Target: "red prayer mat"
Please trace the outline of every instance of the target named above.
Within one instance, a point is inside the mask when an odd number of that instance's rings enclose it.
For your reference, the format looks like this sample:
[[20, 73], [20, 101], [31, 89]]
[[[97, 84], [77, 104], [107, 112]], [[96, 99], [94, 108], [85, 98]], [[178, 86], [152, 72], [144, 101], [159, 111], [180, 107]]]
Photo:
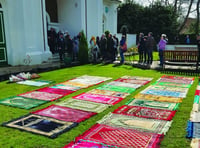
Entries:
[[161, 109], [149, 108], [147, 107], [133, 106], [124, 105], [120, 107], [113, 112], [113, 113], [117, 114], [121, 114], [125, 115], [134, 116], [145, 118], [156, 119], [162, 120], [166, 120], [171, 121], [174, 116], [176, 112], [177, 111], [173, 111]]
[[72, 98], [83, 100], [95, 102], [100, 103], [114, 105], [118, 103], [124, 99], [122, 98], [116, 97], [103, 95], [97, 94], [82, 93], [82, 94], [75, 96]]
[[68, 95], [74, 92], [75, 91], [70, 90], [60, 89], [55, 88], [45, 87], [46, 88], [37, 89], [37, 91], [44, 92], [52, 93], [56, 94], [65, 95], [63, 96]]
[[162, 139], [163, 139], [163, 135], [162, 134], [148, 133], [135, 130], [126, 129], [122, 128], [117, 128], [101, 124], [97, 124], [87, 131], [81, 136], [79, 138], [83, 140], [95, 141], [96, 142], [103, 143], [112, 146], [118, 146], [122, 148], [133, 147], [142, 148], [146, 148], [159, 147], [159, 145]]
[[46, 92], [34, 91], [30, 91], [32, 92], [28, 92], [21, 94], [20, 94], [17, 96], [21, 96], [29, 98], [42, 100], [49, 101], [53, 101], [63, 97], [63, 95], [55, 94]]
[[85, 120], [89, 118], [94, 115], [96, 115], [96, 113], [92, 112], [85, 111], [81, 110], [75, 109], [70, 108], [56, 105], [52, 105], [48, 107], [40, 110], [38, 110], [34, 112], [31, 113], [36, 114], [38, 115], [51, 117], [59, 120], [70, 122], [80, 122]]
[[71, 142], [67, 145], [62, 148], [110, 148], [108, 146], [104, 146], [101, 144], [96, 143], [91, 141], [84, 141], [78, 140], [75, 142], [73, 141]]

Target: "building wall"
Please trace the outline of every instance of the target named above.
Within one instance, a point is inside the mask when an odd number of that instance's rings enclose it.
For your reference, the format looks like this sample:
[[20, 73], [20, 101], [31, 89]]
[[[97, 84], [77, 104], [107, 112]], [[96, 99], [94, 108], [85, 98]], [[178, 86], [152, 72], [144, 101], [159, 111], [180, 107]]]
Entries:
[[84, 23], [85, 16], [84, 13], [84, 0], [59, 0], [57, 1], [58, 5], [58, 21], [60, 25], [60, 30], [63, 31], [68, 31], [71, 36], [77, 35], [81, 30], [85, 30]]
[[26, 65], [27, 63], [23, 62], [28, 58], [27, 55], [31, 56], [30, 57], [30, 61], [28, 64], [32, 65], [36, 64], [40, 64], [44, 61], [47, 61], [50, 56], [51, 56], [50, 52], [46, 48], [46, 43], [44, 34], [44, 30], [42, 16], [42, 7], [41, 0], [20, 0], [16, 1], [10, 0], [0, 0], [0, 3], [1, 1], [4, 12], [4, 17], [5, 31], [7, 50], [8, 60], [8, 64], [13, 65]]

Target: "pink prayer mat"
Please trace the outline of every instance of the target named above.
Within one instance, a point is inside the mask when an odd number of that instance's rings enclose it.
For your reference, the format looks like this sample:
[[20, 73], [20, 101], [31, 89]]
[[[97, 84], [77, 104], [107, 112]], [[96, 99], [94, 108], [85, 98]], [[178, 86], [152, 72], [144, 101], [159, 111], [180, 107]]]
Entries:
[[94, 102], [106, 104], [114, 105], [118, 103], [124, 99], [122, 98], [116, 97], [103, 95], [97, 94], [82, 93], [82, 94], [75, 96], [73, 98], [81, 100], [91, 101]]
[[139, 80], [129, 79], [120, 78], [114, 81], [117, 81], [127, 83], [136, 84], [145, 85], [149, 83], [150, 81], [143, 80]]
[[166, 120], [171, 121], [174, 116], [176, 112], [177, 111], [172, 111], [168, 110], [160, 109], [151, 108], [138, 106], [132, 106], [124, 105], [120, 107], [113, 112], [113, 113], [117, 114], [121, 114], [130, 116], [134, 116], [138, 117], [154, 119], [162, 120]]
[[85, 111], [81, 110], [75, 109], [70, 108], [56, 105], [51, 105], [46, 108], [42, 109], [41, 109], [33, 112], [31, 113], [36, 114], [38, 115], [51, 117], [59, 120], [70, 122], [80, 122], [85, 120], [89, 118], [94, 115], [96, 115], [96, 113], [92, 112]]
[[49, 101], [53, 101], [63, 97], [63, 95], [55, 94], [46, 92], [34, 91], [30, 91], [32, 92], [28, 92], [21, 94], [20, 94], [17, 96], [21, 96], [29, 98], [42, 100]]
[[87, 131], [81, 136], [77, 137], [85, 141], [94, 141], [100, 143], [106, 144], [112, 146], [117, 146], [121, 148], [133, 147], [142, 148], [146, 148], [159, 147], [159, 145], [161, 141], [163, 138], [163, 134], [160, 134], [143, 132], [131, 129], [118, 128], [105, 125], [101, 124], [97, 124]]
[[64, 95], [65, 96], [70, 94], [74, 92], [75, 91], [70, 90], [60, 89], [55, 88], [45, 87], [46, 88], [37, 89], [37, 91], [44, 92], [52, 93], [57, 94]]

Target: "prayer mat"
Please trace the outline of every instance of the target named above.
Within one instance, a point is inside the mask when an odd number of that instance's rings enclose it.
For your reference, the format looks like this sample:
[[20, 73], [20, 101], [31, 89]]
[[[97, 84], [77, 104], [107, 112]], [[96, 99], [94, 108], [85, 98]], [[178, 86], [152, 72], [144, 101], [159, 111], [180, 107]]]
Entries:
[[85, 84], [90, 85], [90, 86], [99, 84], [103, 82], [112, 79], [110, 78], [103, 77], [93, 76], [89, 76], [85, 75], [85, 76], [78, 77], [74, 79], [70, 80], [70, 82], [76, 82]]
[[33, 114], [29, 114], [31, 115], [24, 116], [14, 120], [8, 122], [3, 124], [4, 126], [9, 127], [16, 128], [20, 130], [28, 131], [29, 132], [46, 136], [50, 138], [55, 138], [60, 134], [69, 130], [77, 125], [77, 123], [72, 122], [68, 122], [62, 121], [47, 117], [35, 115]]
[[160, 78], [162, 79], [158, 80], [158, 82], [169, 82], [174, 83], [187, 84], [192, 84], [193, 82], [193, 80], [186, 80], [174, 79]]
[[71, 90], [59, 89], [47, 87], [39, 89], [37, 89], [37, 91], [44, 92], [52, 93], [57, 94], [59, 94], [65, 96], [70, 94], [74, 92], [74, 91]]
[[200, 148], [200, 139], [198, 138], [193, 138], [190, 145], [191, 147], [192, 148]]
[[161, 90], [163, 91], [150, 89], [146, 89], [140, 92], [142, 94], [147, 94], [161, 96], [174, 97], [181, 98], [185, 98], [187, 93], [183, 93], [171, 91]]
[[73, 141], [71, 142], [67, 145], [62, 148], [108, 148], [111, 146], [107, 146], [104, 144], [98, 144], [97, 142], [89, 141], [78, 140], [75, 142]]
[[37, 80], [27, 80], [23, 81], [15, 82], [18, 84], [28, 85], [35, 86], [40, 86], [47, 85], [53, 82], [54, 81]]
[[200, 96], [200, 90], [196, 90], [195, 93], [195, 95]]
[[111, 106], [107, 104], [103, 104], [94, 102], [81, 100], [73, 99], [68, 99], [70, 100], [63, 101], [59, 103], [55, 104], [58, 105], [63, 106], [76, 109], [87, 111], [92, 112], [99, 113], [103, 111], [109, 107]]
[[172, 79], [178, 80], [176, 79], [180, 80], [178, 79], [182, 80], [186, 80], [193, 81], [194, 80], [194, 76], [193, 78], [186, 77], [174, 76], [163, 75], [161, 78]]
[[180, 103], [163, 102], [157, 101], [146, 100], [136, 99], [131, 99], [130, 101], [126, 103], [126, 105], [135, 106], [147, 107], [152, 108], [162, 109], [171, 110], [178, 110], [178, 107]]
[[66, 81], [67, 82], [58, 83], [60, 84], [69, 86], [73, 86], [83, 88], [87, 88], [88, 86], [88, 84], [85, 84], [76, 82]]
[[184, 88], [190, 88], [191, 86], [191, 84], [181, 84], [177, 83], [165, 82], [157, 82], [159, 81], [155, 82], [155, 83], [151, 85], [158, 85], [170, 87], [176, 87], [181, 88], [179, 87]]
[[45, 103], [48, 101], [34, 99], [22, 97], [20, 96], [15, 96], [7, 98], [3, 99], [0, 99], [0, 104], [11, 106], [25, 109], [29, 109], [40, 105]]
[[135, 106], [130, 106], [124, 105], [120, 107], [113, 112], [113, 113], [118, 114], [126, 115], [130, 116], [134, 116], [139, 117], [153, 119], [164, 120], [171, 121], [174, 116], [176, 112], [177, 111], [172, 111], [168, 110], [158, 109], [145, 107]]
[[142, 86], [143, 85], [137, 84], [127, 83], [115, 81], [113, 81], [106, 84], [107, 85], [111, 85], [123, 87], [128, 87], [136, 89]]
[[199, 83], [196, 90], [200, 90], [200, 85]]
[[82, 88], [79, 88], [81, 87], [67, 85], [60, 84], [56, 84], [58, 85], [52, 86], [49, 88], [63, 89], [67, 90], [76, 91]]
[[195, 103], [193, 105], [192, 111], [195, 112], [199, 112], [200, 111], [200, 107], [199, 104]]
[[194, 99], [194, 103], [200, 104], [199, 103], [199, 96], [197, 95], [195, 95]]
[[114, 91], [126, 93], [131, 93], [135, 91], [137, 89], [126, 87], [122, 87], [110, 85], [104, 85], [95, 89], [106, 90]]
[[136, 129], [145, 132], [149, 132], [161, 134], [166, 134], [166, 133], [169, 129], [171, 127], [172, 121], [157, 120], [144, 118], [141, 118], [133, 116], [129, 116], [118, 114], [114, 114], [110, 113], [105, 116], [103, 116], [105, 117], [96, 123], [103, 124], [114, 127], [119, 127], [129, 129]]
[[148, 82], [149, 84], [149, 81], [141, 80], [127, 79], [120, 78], [116, 80], [115, 81], [127, 83], [135, 84], [146, 85]]
[[200, 112], [193, 112], [193, 110], [190, 114], [190, 121], [193, 122], [200, 122]]
[[29, 98], [42, 100], [49, 101], [53, 101], [63, 97], [63, 95], [55, 94], [46, 92], [34, 91], [30, 91], [32, 92], [28, 92], [21, 94], [20, 94], [17, 96], [21, 96]]
[[200, 122], [194, 122], [188, 121], [187, 126], [187, 130], [186, 128], [187, 134], [187, 136], [185, 137], [190, 138], [200, 138]]
[[139, 80], [149, 81], [150, 82], [153, 78], [144, 77], [136, 76], [123, 76], [120, 78], [124, 79], [128, 79]]
[[148, 133], [143, 132], [131, 129], [118, 128], [105, 125], [97, 124], [96, 124], [80, 136], [79, 137], [81, 140], [86, 141], [94, 141], [99, 143], [109, 145], [107, 146], [112, 147], [129, 148], [127, 147], [134, 148], [148, 148], [159, 147], [159, 145], [162, 139], [163, 139], [163, 135], [162, 134]]
[[51, 105], [46, 108], [32, 112], [33, 114], [37, 114], [38, 115], [51, 117], [59, 120], [70, 122], [80, 122], [85, 120], [89, 118], [94, 115], [96, 115], [96, 113], [92, 112], [91, 112], [80, 110], [70, 108], [56, 105]]
[[81, 100], [91, 101], [94, 102], [106, 104], [114, 105], [118, 103], [123, 100], [123, 98], [108, 96], [96, 94], [83, 93], [81, 94], [73, 97], [73, 98]]
[[187, 93], [188, 92], [188, 88], [173, 87], [170, 87], [158, 85], [152, 85], [148, 87], [145, 89], [149, 89], [152, 90], [150, 89], [154, 90], [167, 91], [172, 91], [176, 92]]
[[93, 89], [89, 91], [86, 93], [93, 94], [97, 94], [109, 96], [117, 97], [124, 98], [128, 96], [129, 95], [131, 94], [127, 93], [119, 92], [107, 90]]
[[183, 99], [183, 98], [170, 97], [162, 96], [153, 95], [147, 94], [140, 94], [140, 93], [136, 95], [133, 97], [136, 99], [148, 100], [157, 101], [167, 102], [176, 103], [181, 103]]

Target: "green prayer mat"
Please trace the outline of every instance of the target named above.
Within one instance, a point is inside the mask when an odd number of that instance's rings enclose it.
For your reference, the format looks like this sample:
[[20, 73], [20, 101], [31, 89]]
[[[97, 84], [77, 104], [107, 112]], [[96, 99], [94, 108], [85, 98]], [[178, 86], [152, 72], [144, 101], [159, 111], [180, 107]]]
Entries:
[[153, 85], [160, 85], [170, 87], [177, 87], [190, 88], [192, 84], [182, 84], [178, 83], [166, 82], [158, 82], [158, 81], [152, 84]]
[[178, 109], [180, 103], [163, 102], [157, 101], [145, 100], [139, 99], [132, 99], [128, 101], [125, 105], [133, 106], [137, 106], [146, 107], [160, 109], [173, 110], [171, 111], [175, 110], [179, 110]]
[[107, 90], [120, 92], [129, 93], [133, 93], [136, 89], [128, 87], [117, 86], [111, 85], [103, 85], [103, 86], [96, 88], [102, 90]]
[[194, 103], [200, 104], [199, 103], [199, 96], [197, 95], [195, 95], [194, 99]]
[[58, 105], [63, 106], [71, 108], [78, 109], [86, 111], [94, 112], [99, 113], [103, 111], [109, 107], [110, 105], [99, 103], [88, 101], [73, 99], [68, 99], [70, 100], [63, 101], [59, 103], [55, 104]]
[[105, 117], [96, 123], [103, 124], [104, 124], [109, 126], [122, 128], [131, 129], [136, 129], [145, 132], [149, 132], [161, 134], [166, 134], [166, 133], [169, 129], [171, 127], [172, 121], [157, 120], [144, 118], [141, 118], [133, 116], [129, 116], [118, 114], [114, 114], [110, 113], [105, 116], [103, 116]]
[[36, 107], [47, 102], [47, 101], [35, 99], [27, 98], [19, 96], [14, 96], [12, 97], [11, 97], [3, 99], [0, 100], [0, 104], [11, 106], [25, 109], [29, 109], [35, 107]]

